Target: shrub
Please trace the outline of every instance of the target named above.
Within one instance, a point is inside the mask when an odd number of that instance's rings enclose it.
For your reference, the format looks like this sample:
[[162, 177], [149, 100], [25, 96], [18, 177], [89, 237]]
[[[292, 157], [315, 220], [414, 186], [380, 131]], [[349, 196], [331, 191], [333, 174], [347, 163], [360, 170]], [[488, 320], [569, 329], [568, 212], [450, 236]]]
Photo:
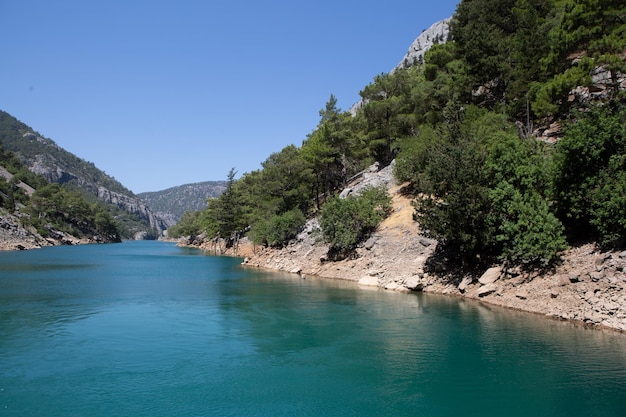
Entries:
[[565, 245], [562, 225], [552, 212], [547, 195], [550, 189], [550, 172], [551, 160], [547, 151], [541, 143], [533, 140], [521, 140], [503, 116], [493, 113], [480, 113], [470, 107], [460, 122], [447, 132], [444, 141], [430, 143], [424, 153], [428, 158], [417, 159], [421, 175], [413, 177], [419, 184], [415, 216], [426, 234], [442, 242], [447, 248], [457, 253], [464, 266], [497, 258], [517, 264], [545, 266], [556, 258]]
[[249, 233], [251, 240], [256, 244], [261, 244], [273, 247], [282, 247], [290, 240], [296, 237], [297, 233], [299, 232], [306, 221], [305, 217], [299, 209], [295, 209], [279, 215], [272, 215], [268, 220], [263, 219], [254, 223]]
[[563, 138], [557, 145], [554, 174], [554, 190], [558, 205], [558, 214], [571, 232], [579, 231], [590, 237], [595, 233], [603, 244], [610, 244], [626, 239], [626, 106], [614, 103], [594, 108], [585, 113], [579, 114], [579, 119], [567, 127]]
[[360, 242], [369, 237], [379, 224], [391, 211], [391, 199], [384, 187], [371, 187], [365, 189], [359, 197], [350, 196], [344, 199], [337, 197], [330, 199], [323, 207], [320, 214], [320, 224], [324, 240], [330, 244], [329, 255], [332, 259], [340, 259], [349, 256]]
[[200, 220], [203, 212], [197, 211], [188, 211], [183, 214], [181, 219], [174, 225], [168, 228], [168, 236], [174, 238], [179, 238], [185, 236], [193, 236], [201, 233], [201, 229]]

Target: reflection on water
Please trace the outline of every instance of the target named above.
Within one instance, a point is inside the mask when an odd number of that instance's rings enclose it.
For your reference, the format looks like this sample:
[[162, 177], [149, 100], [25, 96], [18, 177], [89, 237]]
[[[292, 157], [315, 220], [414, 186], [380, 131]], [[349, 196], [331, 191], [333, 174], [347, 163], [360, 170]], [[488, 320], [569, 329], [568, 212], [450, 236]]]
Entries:
[[568, 323], [442, 296], [405, 294], [359, 289], [354, 283], [301, 277], [240, 268], [238, 259], [204, 256], [202, 252], [157, 242], [135, 242], [115, 245], [60, 248], [0, 255], [0, 415], [60, 415], [144, 415], [256, 415], [422, 415], [426, 416], [491, 415], [575, 416], [582, 415], [622, 416], [626, 406], [626, 336], [612, 332], [586, 329]]

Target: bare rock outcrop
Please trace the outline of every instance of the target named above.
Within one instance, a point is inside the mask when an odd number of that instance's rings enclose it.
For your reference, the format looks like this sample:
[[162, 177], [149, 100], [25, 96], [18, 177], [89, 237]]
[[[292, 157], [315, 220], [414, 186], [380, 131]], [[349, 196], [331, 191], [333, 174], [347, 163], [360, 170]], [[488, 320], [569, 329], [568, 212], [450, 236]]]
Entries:
[[[389, 72], [392, 73], [399, 69], [406, 68], [424, 63], [424, 54], [434, 45], [447, 42], [449, 39], [449, 25], [451, 17], [437, 22], [432, 25], [427, 29], [423, 30], [421, 34], [412, 42], [407, 52], [400, 63]], [[364, 106], [365, 102], [361, 99], [349, 109], [350, 113], [354, 115]]]
[[37, 248], [51, 245], [48, 242], [35, 232], [27, 229], [21, 226], [19, 220], [16, 216], [4, 213], [0, 210], [0, 250], [21, 250]]
[[97, 168], [94, 164], [84, 160], [63, 149], [50, 139], [43, 137], [24, 124], [7, 114], [3, 113], [5, 118], [17, 126], [18, 133], [4, 137], [3, 142], [4, 148], [15, 153], [29, 170], [44, 177], [48, 182], [62, 184], [71, 184], [97, 197], [105, 203], [114, 205], [120, 209], [135, 215], [137, 229], [144, 230], [148, 227], [158, 233], [165, 231], [168, 226], [167, 221], [156, 214], [139, 198], [130, 191], [126, 189], [116, 180]]
[[[481, 297], [484, 301], [494, 304], [537, 313], [556, 318], [578, 321], [583, 323], [626, 331], [626, 252], [599, 252], [593, 244], [587, 244], [582, 246], [569, 249], [562, 256], [563, 261], [552, 272], [541, 274], [535, 274], [501, 270], [499, 279], [493, 283], [483, 284], [476, 282], [467, 286], [464, 295], [471, 298]], [[487, 294], [488, 285], [496, 289]]]
[[137, 215], [147, 220], [151, 228], [160, 233], [166, 230], [168, 226], [167, 221], [157, 215], [138, 198], [130, 196], [113, 191], [101, 186], [97, 187], [96, 194], [99, 200], [117, 206], [126, 211]]
[[448, 18], [435, 23], [421, 33], [412, 43], [402, 60], [392, 71], [402, 68], [407, 68], [413, 65], [424, 63], [424, 54], [434, 45], [448, 42], [450, 29], [449, 25], [451, 18]]
[[24, 227], [17, 216], [6, 212], [0, 209], [0, 250], [5, 251], [34, 249], [48, 246], [75, 245], [89, 243], [104, 242], [105, 240], [95, 235], [92, 239], [83, 238], [82, 239], [61, 231], [50, 228], [46, 237], [39, 234], [34, 228], [28, 227]]

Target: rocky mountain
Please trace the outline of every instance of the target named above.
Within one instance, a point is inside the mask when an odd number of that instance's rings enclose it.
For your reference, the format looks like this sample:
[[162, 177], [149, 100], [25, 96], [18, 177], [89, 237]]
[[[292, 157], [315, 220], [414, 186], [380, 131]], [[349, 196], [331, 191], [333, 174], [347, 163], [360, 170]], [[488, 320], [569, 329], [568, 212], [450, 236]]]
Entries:
[[97, 199], [106, 203], [120, 225], [125, 238], [141, 238], [147, 236], [161, 234], [167, 227], [167, 222], [156, 214], [138, 197], [116, 180], [99, 169], [92, 163], [84, 160], [58, 146], [53, 140], [46, 138], [4, 111], [0, 111], [0, 142], [5, 150], [13, 152], [31, 171], [44, 177], [50, 182], [65, 184], [71, 188], [81, 191], [89, 198]]
[[421, 33], [412, 43], [402, 60], [392, 71], [402, 68], [407, 68], [414, 65], [423, 63], [424, 55], [433, 45], [447, 42], [449, 39], [449, 26], [450, 18], [448, 18], [435, 23]]
[[[406, 68], [423, 63], [425, 53], [434, 45], [444, 43], [448, 41], [450, 32], [449, 25], [451, 18], [447, 18], [437, 22], [432, 25], [427, 29], [423, 30], [421, 34], [413, 41], [404, 57], [399, 64], [390, 71], [390, 73], [402, 68]], [[354, 104], [349, 110], [352, 115], [355, 115], [357, 111], [363, 107], [364, 103], [362, 99]]]
[[139, 193], [138, 196], [150, 206], [160, 217], [164, 218], [169, 226], [177, 223], [186, 211], [196, 211], [205, 210], [207, 203], [207, 199], [218, 197], [226, 189], [226, 181], [207, 181], [182, 185], [155, 192], [149, 192]]

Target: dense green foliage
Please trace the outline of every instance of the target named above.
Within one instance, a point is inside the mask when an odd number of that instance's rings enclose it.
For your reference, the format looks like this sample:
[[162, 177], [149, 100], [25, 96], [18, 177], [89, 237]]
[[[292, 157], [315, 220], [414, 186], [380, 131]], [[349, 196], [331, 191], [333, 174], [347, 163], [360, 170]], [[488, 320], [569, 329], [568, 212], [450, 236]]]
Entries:
[[613, 104], [595, 108], [588, 112], [578, 114], [578, 118], [566, 128], [564, 137], [557, 145], [558, 152], [555, 162], [555, 192], [560, 216], [573, 232], [579, 235], [583, 232], [598, 238], [602, 242], [608, 244], [623, 241], [626, 237], [626, 107]]
[[460, 2], [451, 25], [451, 33], [456, 45], [458, 55], [465, 65], [470, 90], [483, 92], [474, 95], [473, 101], [481, 102], [490, 106], [503, 105], [509, 114], [519, 120], [565, 113], [575, 104], [570, 98], [570, 91], [577, 86], [587, 86], [592, 82], [592, 69], [605, 65], [610, 74], [613, 99], [620, 95], [617, 80], [618, 71], [624, 73], [626, 68], [622, 54], [626, 46], [626, 8], [621, 0], [473, 0]]
[[325, 204], [321, 211], [319, 220], [323, 237], [326, 242], [330, 244], [329, 256], [334, 260], [350, 256], [358, 243], [363, 241], [375, 230], [378, 225], [389, 213], [391, 209], [391, 199], [385, 188], [375, 188], [371, 187], [366, 189], [358, 196], [348, 196], [345, 200], [335, 196]]
[[[469, 107], [451, 129], [439, 129], [440, 140], [432, 140], [399, 157], [396, 173], [401, 177], [408, 171], [413, 184], [422, 192], [416, 198], [416, 217], [429, 235], [446, 243], [460, 254], [465, 264], [471, 264], [481, 257], [500, 257], [507, 262], [546, 265], [565, 245], [562, 226], [549, 208], [550, 176], [550, 158], [545, 145], [533, 140], [520, 140], [515, 127], [502, 115]], [[414, 161], [421, 162], [409, 170], [404, 166]]]
[[[549, 265], [567, 245], [566, 237], [581, 236], [608, 244], [623, 244], [626, 238], [625, 92], [619, 81], [625, 72], [626, 10], [622, 0], [464, 0], [459, 3], [451, 24], [451, 41], [433, 46], [418, 65], [379, 75], [361, 91], [361, 107], [354, 115], [338, 109], [333, 95], [320, 112], [320, 123], [298, 148], [292, 145], [270, 156], [261, 170], [244, 174], [237, 182], [231, 175], [229, 192], [209, 204], [207, 211], [188, 216], [179, 228], [190, 234], [221, 234], [250, 229], [250, 236], [259, 244], [280, 246], [295, 235], [304, 218], [319, 213], [322, 234], [336, 257], [346, 256], [373, 231], [387, 209], [381, 201], [373, 203], [366, 197], [341, 199], [335, 196], [355, 174], [377, 160], [383, 167], [395, 159], [394, 175], [415, 195], [416, 218], [426, 231], [467, 266], [499, 260], [531, 267]], [[556, 146], [539, 141], [533, 135], [536, 125], [547, 126], [556, 120], [566, 127], [561, 141]]]
[[623, 90], [620, 94], [617, 78], [618, 73], [626, 73], [626, 64], [623, 58], [623, 54], [626, 47], [626, 8], [621, 0], [577, 0], [562, 2], [562, 8], [559, 8], [561, 19], [557, 21], [549, 34], [549, 53], [541, 59], [542, 68], [547, 71], [551, 78], [546, 83], [536, 86], [536, 97], [532, 107], [539, 116], [559, 111], [565, 111], [570, 104], [568, 95], [571, 89], [579, 85], [586, 86], [591, 85], [594, 68], [601, 66], [607, 69], [610, 77], [610, 92], [613, 99], [623, 97]]
[[223, 181], [206, 181], [202, 182], [182, 185], [159, 191], [138, 193], [137, 196], [143, 201], [155, 212], [172, 214], [176, 219], [180, 219], [184, 215], [186, 211], [200, 211], [206, 208], [208, 198], [216, 198], [223, 192], [226, 183]]
[[[98, 204], [99, 200], [115, 220], [119, 234], [125, 238], [133, 238], [138, 231], [148, 235], [156, 237], [157, 233], [152, 229], [148, 219], [131, 210], [125, 210], [120, 204], [101, 202], [98, 195], [102, 188], [114, 193], [118, 193], [124, 198], [135, 199], [134, 194], [116, 180], [99, 169], [92, 163], [84, 160], [63, 149], [50, 139], [45, 138], [26, 125], [4, 111], [0, 111], [0, 142], [5, 150], [11, 152], [20, 162], [21, 170], [15, 173], [17, 181], [21, 180], [37, 189], [49, 182], [54, 182], [62, 185], [67, 189], [81, 193], [89, 204]], [[43, 168], [44, 174], [34, 179], [27, 167], [34, 165]]]
[[[8, 182], [4, 177], [0, 177], [0, 207], [4, 208], [7, 212], [19, 214], [24, 225], [34, 227], [42, 236], [47, 237], [52, 233], [65, 232], [77, 237], [95, 237], [102, 241], [116, 242], [120, 240], [120, 236], [116, 222], [103, 205], [97, 202], [88, 202], [81, 193], [55, 183], [50, 184], [42, 177], [31, 172], [10, 152], [5, 151], [0, 145], [0, 166], [7, 170], [13, 176]], [[31, 188], [35, 191], [30, 195], [26, 190]]]
[[120, 241], [115, 221], [102, 205], [89, 205], [84, 199], [80, 193], [70, 190], [56, 183], [51, 183], [37, 190], [32, 196], [29, 204], [24, 211], [29, 214], [25, 221], [29, 225], [34, 226], [42, 236], [48, 236], [51, 229], [69, 233], [78, 237], [99, 235], [104, 237], [103, 241]]
[[[302, 185], [312, 180], [312, 187], [302, 195], [308, 201], [308, 197], [314, 197], [316, 202], [316, 209], [320, 208], [324, 197], [343, 187], [351, 176], [355, 174], [363, 167], [364, 161], [367, 157], [360, 138], [355, 132], [354, 120], [348, 112], [342, 112], [336, 107], [337, 100], [332, 94], [324, 109], [319, 112], [321, 118], [317, 127], [308, 137], [297, 151], [304, 165], [302, 169], [309, 177], [303, 177]], [[301, 210], [306, 211], [304, 207], [300, 206]]]
[[294, 238], [304, 225], [306, 221], [305, 217], [299, 209], [295, 209], [284, 213], [272, 215], [269, 219], [259, 219], [251, 228], [249, 235], [254, 243], [265, 245], [272, 247], [282, 247], [285, 243]]
[[175, 225], [168, 228], [168, 237], [175, 238], [179, 238], [185, 236], [191, 236], [199, 234], [199, 231], [203, 229], [202, 223], [200, 221], [203, 213], [200, 211], [186, 211], [182, 217]]

